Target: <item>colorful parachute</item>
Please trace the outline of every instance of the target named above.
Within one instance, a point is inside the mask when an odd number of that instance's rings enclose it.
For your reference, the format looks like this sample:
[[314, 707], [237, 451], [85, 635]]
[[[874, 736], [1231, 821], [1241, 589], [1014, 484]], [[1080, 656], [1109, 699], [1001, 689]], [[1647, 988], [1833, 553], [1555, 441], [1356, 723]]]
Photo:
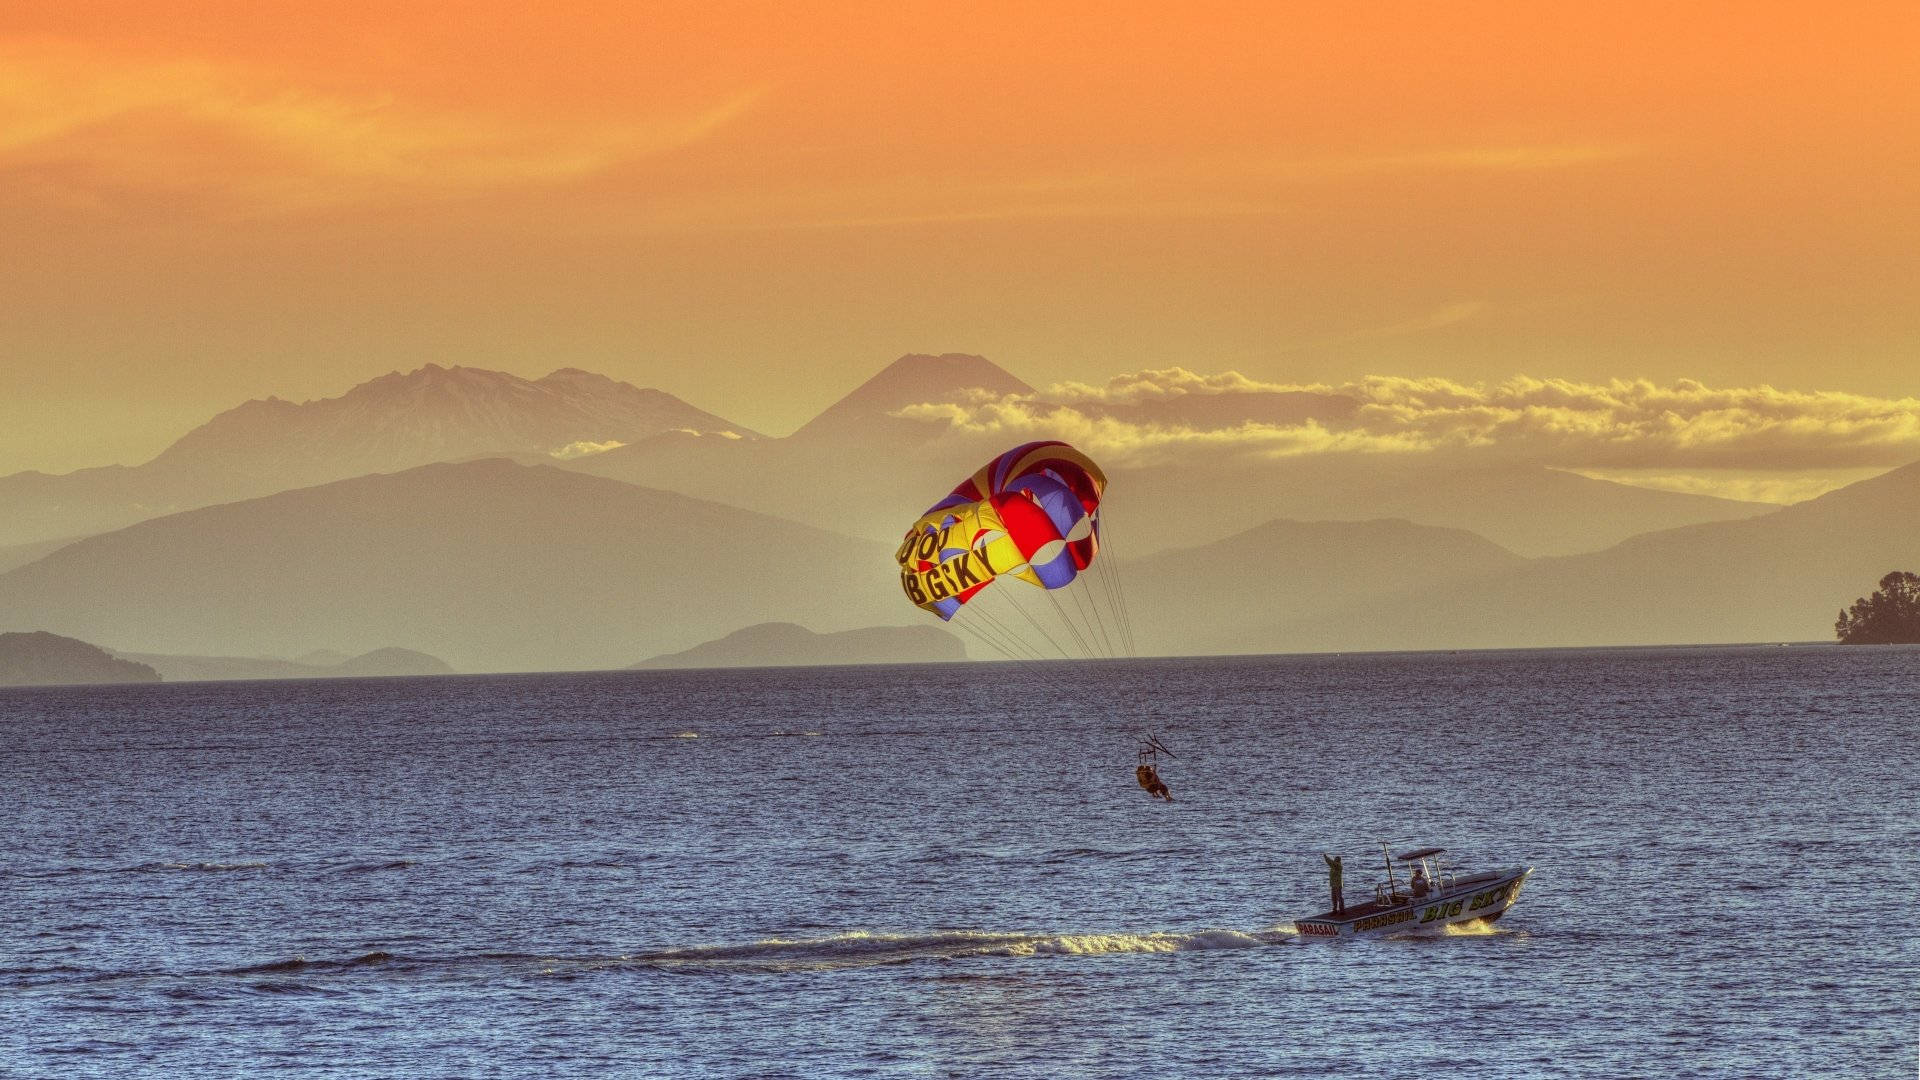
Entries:
[[[1101, 553], [1107, 536], [1101, 506], [1108, 478], [1092, 460], [1062, 441], [1037, 441], [1015, 447], [992, 460], [928, 510], [908, 529], [896, 554], [902, 588], [913, 604], [950, 622], [1057, 692], [1057, 700], [1079, 710], [1094, 707], [1109, 697], [1103, 680], [1082, 680], [1040, 661], [1080, 657], [1088, 660], [1138, 655], [1112, 550]], [[1151, 796], [1171, 802], [1173, 797], [1158, 770], [1158, 756], [1172, 753], [1149, 732], [1138, 751], [1135, 779]], [[1005, 586], [988, 591], [998, 580], [1009, 576], [1041, 588], [1037, 591]], [[1067, 588], [1083, 577], [1090, 585]]]
[[907, 532], [896, 556], [905, 593], [914, 604], [947, 620], [997, 578], [1010, 576], [1049, 590], [1065, 587], [1093, 563], [1099, 548], [1098, 510], [1107, 479], [1096, 463], [1062, 441], [1027, 442], [998, 456], [930, 508]]

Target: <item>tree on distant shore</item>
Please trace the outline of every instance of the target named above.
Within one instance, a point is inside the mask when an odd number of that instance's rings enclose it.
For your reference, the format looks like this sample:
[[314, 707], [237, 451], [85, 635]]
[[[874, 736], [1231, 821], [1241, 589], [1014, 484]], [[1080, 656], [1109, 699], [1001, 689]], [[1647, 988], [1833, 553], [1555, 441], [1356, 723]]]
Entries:
[[1849, 609], [1841, 611], [1835, 627], [1840, 642], [1846, 644], [1887, 644], [1920, 643], [1920, 575], [1897, 571], [1888, 574], [1879, 581], [1879, 588], [1872, 596], [1858, 599]]

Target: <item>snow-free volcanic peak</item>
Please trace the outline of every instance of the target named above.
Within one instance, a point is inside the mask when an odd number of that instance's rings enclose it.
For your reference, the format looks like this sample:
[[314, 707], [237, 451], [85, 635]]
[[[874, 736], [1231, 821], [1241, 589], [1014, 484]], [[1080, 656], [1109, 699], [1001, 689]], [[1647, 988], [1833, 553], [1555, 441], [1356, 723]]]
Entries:
[[871, 431], [874, 426], [900, 422], [889, 414], [915, 404], [959, 402], [981, 392], [996, 396], [1035, 393], [1032, 387], [982, 356], [958, 353], [936, 354], [911, 354], [900, 357], [795, 432], [795, 437], [814, 437]]

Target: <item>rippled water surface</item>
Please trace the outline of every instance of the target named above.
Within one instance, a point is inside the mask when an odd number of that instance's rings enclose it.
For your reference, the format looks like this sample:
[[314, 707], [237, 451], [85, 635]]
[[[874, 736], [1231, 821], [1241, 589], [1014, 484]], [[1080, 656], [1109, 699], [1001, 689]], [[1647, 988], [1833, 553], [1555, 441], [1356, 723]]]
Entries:
[[[1807, 647], [1276, 658], [1071, 665], [586, 674], [0, 691], [0, 775], [9, 861], [0, 877], [0, 1076], [239, 1076], [274, 1070], [347, 1076], [852, 1075], [977, 1076], [1914, 1076], [1920, 976], [1911, 912], [1920, 883], [1920, 650]], [[1535, 878], [1496, 933], [1423, 940], [1301, 941], [1288, 923], [1325, 907], [1323, 851], [1347, 853], [1349, 898], [1374, 878], [1380, 843], [1445, 845], [1472, 868], [1532, 864]], [[1178, 802], [1153, 803], [1132, 782], [1135, 731], [1151, 726], [1181, 755], [1163, 768]]]

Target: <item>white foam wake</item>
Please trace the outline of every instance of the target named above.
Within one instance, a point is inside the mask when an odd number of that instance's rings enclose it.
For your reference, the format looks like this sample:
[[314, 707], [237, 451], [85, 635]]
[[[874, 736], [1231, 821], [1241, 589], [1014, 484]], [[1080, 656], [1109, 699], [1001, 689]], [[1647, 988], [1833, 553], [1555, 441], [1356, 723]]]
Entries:
[[677, 969], [784, 971], [816, 970], [992, 956], [1022, 957], [1145, 954], [1260, 947], [1286, 940], [1287, 935], [1274, 933], [1258, 935], [1229, 930], [1209, 930], [1190, 933], [1019, 933], [953, 930], [903, 934], [856, 931], [808, 939], [767, 938], [750, 944], [683, 947], [627, 957], [629, 961]]
[[1166, 953], [1188, 951], [1259, 947], [1270, 943], [1252, 935], [1230, 930], [1211, 930], [1188, 934], [1163, 933], [1131, 934], [1120, 933], [1106, 934], [1064, 935], [1036, 940], [1027, 947], [1013, 949], [1011, 955], [1097, 955], [1113, 953]]

